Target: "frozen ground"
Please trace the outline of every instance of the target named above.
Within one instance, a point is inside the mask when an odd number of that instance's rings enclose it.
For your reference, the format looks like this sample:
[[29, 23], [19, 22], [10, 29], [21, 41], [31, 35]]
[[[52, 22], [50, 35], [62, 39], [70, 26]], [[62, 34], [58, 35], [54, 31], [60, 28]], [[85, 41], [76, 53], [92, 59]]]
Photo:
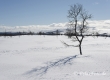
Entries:
[[14, 37], [0, 37], [0, 80], [110, 80], [110, 38], [106, 38], [106, 39], [101, 37], [99, 38], [95, 38], [89, 37], [84, 39], [82, 47], [83, 49], [83, 54], [81, 57], [79, 54], [79, 49], [75, 47], [65, 47], [61, 42], [61, 41], [65, 41], [69, 43], [71, 43], [69, 39], [68, 41], [68, 38], [64, 36], [19, 36], [21, 37], [18, 36]]

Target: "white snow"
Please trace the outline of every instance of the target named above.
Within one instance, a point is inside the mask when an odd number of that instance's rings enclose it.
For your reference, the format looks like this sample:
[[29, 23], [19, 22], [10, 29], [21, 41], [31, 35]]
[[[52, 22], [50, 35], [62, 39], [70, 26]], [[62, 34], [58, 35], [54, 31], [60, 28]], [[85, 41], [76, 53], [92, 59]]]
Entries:
[[110, 80], [110, 38], [106, 38], [106, 39], [103, 37], [96, 38], [90, 37], [85, 38], [82, 45], [83, 55], [79, 55], [79, 51], [78, 47], [66, 47], [60, 42], [63, 41], [73, 44], [66, 36], [38, 36], [34, 35], [36, 36], [26, 36], [4, 37], [0, 37], [0, 80]]

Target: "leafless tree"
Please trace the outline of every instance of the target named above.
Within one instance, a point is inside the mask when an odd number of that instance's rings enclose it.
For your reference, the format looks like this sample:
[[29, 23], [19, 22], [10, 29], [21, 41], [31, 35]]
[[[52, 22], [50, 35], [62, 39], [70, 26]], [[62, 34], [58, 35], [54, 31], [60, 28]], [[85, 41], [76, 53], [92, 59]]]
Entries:
[[57, 28], [56, 33], [56, 35], [60, 35], [60, 32]]
[[[72, 37], [69, 37], [73, 40], [71, 41], [78, 41], [79, 44], [77, 45], [72, 45], [75, 47], [79, 47], [80, 53], [80, 55], [82, 55], [82, 51], [81, 47], [83, 39], [85, 38], [85, 33], [86, 35], [89, 31], [87, 30], [90, 29], [86, 26], [88, 25], [87, 21], [89, 18], [90, 20], [92, 16], [90, 15], [92, 14], [88, 14], [88, 13], [84, 8], [83, 10], [83, 6], [80, 4], [75, 4], [72, 6], [70, 6], [70, 10], [68, 10], [69, 26], [70, 24], [69, 29], [72, 29], [67, 31], [72, 31], [69, 33], [73, 32], [71, 33], [75, 35], [68, 35]], [[67, 44], [68, 43], [62, 42], [67, 46], [72, 46]]]

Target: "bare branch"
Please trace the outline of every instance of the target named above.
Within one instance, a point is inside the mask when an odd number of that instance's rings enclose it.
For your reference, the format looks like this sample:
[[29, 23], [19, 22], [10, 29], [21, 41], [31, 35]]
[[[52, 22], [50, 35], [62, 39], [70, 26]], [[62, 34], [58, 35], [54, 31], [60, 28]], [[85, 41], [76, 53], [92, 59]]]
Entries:
[[69, 47], [71, 45], [69, 45], [63, 41], [60, 42], [62, 42], [64, 46]]
[[73, 47], [79, 47], [79, 45], [70, 45], [64, 42], [64, 41], [60, 41], [62, 42], [64, 46], [68, 47], [72, 46]]

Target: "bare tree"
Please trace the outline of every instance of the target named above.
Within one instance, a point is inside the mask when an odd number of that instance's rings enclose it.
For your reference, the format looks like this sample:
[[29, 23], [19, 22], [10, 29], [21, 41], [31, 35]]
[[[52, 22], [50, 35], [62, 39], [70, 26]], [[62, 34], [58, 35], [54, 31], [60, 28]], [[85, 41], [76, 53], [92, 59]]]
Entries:
[[[84, 39], [86, 33], [87, 34], [88, 33], [88, 29], [90, 29], [86, 26], [88, 25], [87, 21], [89, 18], [90, 20], [92, 16], [90, 15], [92, 14], [88, 14], [88, 13], [84, 8], [83, 10], [83, 6], [80, 4], [75, 4], [72, 6], [70, 6], [70, 10], [68, 12], [69, 24], [70, 26], [68, 27], [72, 30], [68, 30], [72, 32], [69, 33], [73, 32], [71, 33], [75, 35], [68, 35], [72, 37], [69, 37], [73, 40], [71, 41], [77, 41], [80, 43], [77, 45], [72, 45], [72, 46], [77, 47], [79, 47], [80, 53], [80, 55], [82, 55], [82, 51], [81, 47], [83, 39]], [[71, 45], [66, 44], [68, 43], [62, 42], [67, 46], [71, 46]]]
[[57, 28], [56, 33], [56, 35], [60, 35], [60, 32]]

